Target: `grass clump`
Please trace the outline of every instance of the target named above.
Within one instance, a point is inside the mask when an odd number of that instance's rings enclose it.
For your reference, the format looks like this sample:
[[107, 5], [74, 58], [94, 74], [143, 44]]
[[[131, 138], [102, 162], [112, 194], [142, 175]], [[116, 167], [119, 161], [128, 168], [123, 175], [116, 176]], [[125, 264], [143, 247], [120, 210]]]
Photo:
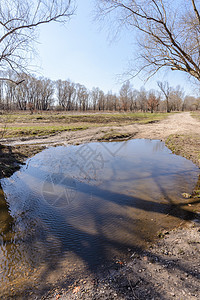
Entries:
[[198, 112], [191, 112], [191, 116], [200, 121], [200, 111], [196, 111]]
[[115, 140], [128, 139], [132, 137], [132, 135], [128, 133], [113, 132], [109, 132], [107, 133], [98, 139], [99, 140], [106, 141]]
[[174, 134], [169, 136], [165, 142], [168, 148], [174, 153], [178, 155], [180, 155], [186, 158], [191, 160], [200, 167], [200, 135], [195, 134], [187, 135], [189, 134], [184, 134], [180, 135], [178, 134]]

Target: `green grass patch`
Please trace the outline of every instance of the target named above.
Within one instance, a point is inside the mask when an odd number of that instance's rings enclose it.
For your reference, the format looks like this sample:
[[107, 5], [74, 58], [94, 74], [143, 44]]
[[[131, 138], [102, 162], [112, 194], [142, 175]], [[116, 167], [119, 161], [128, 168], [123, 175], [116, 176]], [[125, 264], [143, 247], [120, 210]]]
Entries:
[[89, 123], [104, 124], [113, 123], [115, 124], [120, 123], [124, 123], [147, 122], [160, 120], [166, 117], [168, 115], [166, 114], [161, 114], [153, 113], [155, 114], [147, 113], [114, 113], [116, 114], [108, 113], [106, 114], [104, 113], [101, 114], [79, 115], [70, 116], [66, 116], [65, 120], [69, 122], [84, 122]]
[[[8, 127], [4, 133], [3, 137], [5, 138], [12, 137], [16, 137], [35, 136], [41, 136], [50, 135], [65, 131], [73, 131], [84, 130], [88, 128], [87, 126], [77, 126], [71, 125], [72, 126], [59, 125], [45, 126], [47, 125], [43, 126], [32, 126], [12, 127]], [[0, 131], [0, 135], [3, 134], [3, 131]]]

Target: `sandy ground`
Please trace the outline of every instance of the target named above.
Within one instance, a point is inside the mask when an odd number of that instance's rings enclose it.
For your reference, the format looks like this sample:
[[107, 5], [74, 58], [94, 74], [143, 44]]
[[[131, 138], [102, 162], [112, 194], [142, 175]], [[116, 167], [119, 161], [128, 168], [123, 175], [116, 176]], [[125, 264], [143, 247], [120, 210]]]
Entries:
[[138, 127], [138, 132], [135, 137], [138, 138], [163, 139], [164, 140], [170, 135], [174, 134], [178, 134], [183, 135], [196, 134], [200, 135], [200, 122], [195, 119], [191, 116], [189, 112], [185, 112], [183, 113], [173, 114], [166, 119], [158, 123], [154, 124], [149, 124], [141, 126]]
[[[24, 299], [104, 299], [133, 299], [150, 300], [160, 299], [167, 300], [171, 299], [184, 300], [200, 300], [200, 220], [199, 213], [196, 213], [197, 218], [170, 232], [163, 232], [160, 239], [153, 246], [149, 245], [146, 250], [140, 253], [135, 253], [130, 251], [130, 258], [125, 262], [120, 262], [115, 266], [111, 266], [103, 271], [99, 271], [96, 277], [88, 275], [77, 279], [72, 285], [66, 284], [61, 286], [59, 282], [55, 282], [55, 286], [41, 297], [36, 292], [32, 291], [30, 296], [26, 295]], [[141, 138], [158, 139], [167, 141], [172, 134], [171, 146], [175, 152], [187, 157], [200, 166], [200, 122], [190, 116], [189, 112], [170, 115], [168, 118], [157, 123], [142, 125], [135, 124], [131, 125], [93, 128], [82, 131], [72, 132], [64, 132], [60, 134], [46, 138], [34, 139], [21, 139], [3, 140], [4, 143], [11, 146], [22, 145], [36, 145], [44, 146], [66, 144], [77, 144], [92, 141], [101, 140], [105, 133], [110, 132], [129, 133], [131, 138]], [[199, 196], [197, 196], [195, 201], [200, 202]]]

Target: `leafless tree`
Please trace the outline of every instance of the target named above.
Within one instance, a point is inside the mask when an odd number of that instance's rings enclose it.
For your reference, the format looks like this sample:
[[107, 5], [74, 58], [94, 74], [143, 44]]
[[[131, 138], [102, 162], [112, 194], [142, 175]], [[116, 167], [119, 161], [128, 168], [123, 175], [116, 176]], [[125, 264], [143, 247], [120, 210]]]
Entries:
[[0, 110], [3, 109], [4, 96], [3, 93], [3, 83], [4, 82], [0, 81]]
[[75, 109], [75, 104], [76, 92], [76, 87], [75, 83], [74, 83], [69, 80], [61, 81], [63, 80], [59, 80], [56, 82], [57, 94], [58, 102], [61, 107], [65, 110], [70, 111], [74, 109]]
[[112, 91], [107, 91], [109, 92], [105, 95], [106, 101], [106, 110], [108, 110], [112, 111], [114, 106], [113, 103], [114, 98], [113, 97]]
[[163, 94], [165, 98], [166, 104], [166, 108], [168, 113], [170, 112], [170, 108], [169, 101], [170, 94], [172, 89], [169, 85], [169, 83], [165, 81], [165, 82], [158, 81], [158, 83], [157, 81], [158, 86]]
[[160, 101], [159, 97], [156, 97], [155, 93], [151, 91], [149, 94], [147, 103], [148, 107], [152, 114], [155, 110], [158, 110], [159, 103]]
[[120, 92], [120, 98], [121, 106], [122, 110], [126, 111], [130, 108], [131, 96], [132, 88], [130, 82], [131, 81], [128, 81], [124, 83], [121, 88], [119, 94]]
[[200, 80], [200, 2], [196, 0], [181, 0], [177, 1], [171, 0], [98, 0], [100, 15], [104, 16], [107, 14], [111, 14], [123, 24], [131, 28], [137, 29], [140, 34], [139, 36], [138, 43], [141, 49], [140, 56], [140, 66], [139, 71], [144, 70], [148, 71], [148, 76], [151, 76], [163, 67], [167, 67], [173, 70], [179, 70], [185, 72], [196, 79]]
[[54, 92], [54, 83], [50, 79], [42, 78], [37, 79], [35, 76], [28, 75], [23, 73], [15, 77], [16, 82], [22, 81], [22, 83], [16, 86], [13, 82], [7, 81], [1, 81], [4, 87], [3, 91], [2, 98], [3, 105], [5, 109], [13, 109], [26, 110], [31, 107], [32, 109], [41, 110], [46, 110], [50, 108], [54, 100], [53, 98]]
[[119, 99], [115, 93], [113, 96], [113, 107], [114, 111], [117, 111], [119, 107]]
[[89, 93], [87, 89], [84, 85], [78, 84], [76, 84], [76, 93], [77, 101], [79, 104], [79, 110], [86, 111], [88, 107]]
[[200, 98], [199, 97], [195, 99], [197, 100], [194, 102], [193, 107], [195, 107], [195, 110], [200, 110]]
[[49, 110], [54, 101], [53, 94], [54, 96], [54, 85], [52, 81], [49, 79], [45, 78], [40, 80], [40, 110]]
[[99, 111], [104, 111], [105, 109], [105, 102], [106, 98], [104, 92], [101, 90], [99, 90], [98, 106], [98, 108]]
[[138, 110], [137, 99], [138, 95], [138, 91], [136, 90], [132, 90], [130, 94], [130, 111], [136, 111]]
[[164, 96], [166, 104], [166, 109], [168, 113], [171, 111], [178, 111], [182, 110], [183, 101], [184, 93], [180, 86], [175, 87], [177, 88], [170, 87], [168, 82], [162, 82], [158, 81], [157, 84], [161, 91]]
[[99, 90], [100, 92], [99, 88], [95, 87], [92, 89], [91, 95], [91, 99], [94, 112], [96, 110], [99, 98]]
[[147, 100], [148, 102], [147, 95], [147, 91], [143, 88], [141, 88], [137, 96], [137, 101], [139, 109], [144, 112], [147, 112], [148, 108]]
[[180, 86], [178, 85], [177, 87], [172, 89], [169, 97], [169, 105], [171, 110], [174, 111], [181, 111], [182, 109], [183, 104], [184, 92]]
[[[73, 13], [73, 8], [71, 8], [71, 0], [1, 0], [0, 3], [0, 70], [6, 70], [11, 69], [15, 71], [24, 71], [28, 64], [33, 50], [33, 42], [37, 36], [37, 29], [40, 25], [55, 21], [65, 23]], [[16, 82], [11, 78], [5, 77], [1, 77], [0, 80], [8, 80], [19, 85], [20, 81]]]
[[196, 98], [193, 96], [188, 96], [188, 95], [184, 98], [183, 105], [183, 110], [196, 110], [200, 109], [200, 98]]

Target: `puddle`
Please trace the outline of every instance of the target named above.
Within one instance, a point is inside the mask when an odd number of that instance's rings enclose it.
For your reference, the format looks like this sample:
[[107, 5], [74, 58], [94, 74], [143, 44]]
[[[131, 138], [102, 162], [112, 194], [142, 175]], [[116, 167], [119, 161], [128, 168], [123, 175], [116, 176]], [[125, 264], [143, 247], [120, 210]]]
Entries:
[[10, 294], [23, 286], [30, 287], [37, 284], [41, 281], [51, 283], [58, 279], [61, 273], [65, 276], [74, 277], [77, 271], [86, 269], [92, 272], [101, 264], [111, 260], [122, 259], [127, 256], [128, 250], [140, 251], [147, 242], [151, 242], [159, 230], [172, 228], [189, 217], [186, 204], [188, 200], [182, 197], [181, 193], [191, 193], [198, 179], [199, 169], [191, 162], [179, 156], [174, 155], [162, 142], [154, 140], [130, 140], [125, 142], [101, 143], [93, 143], [76, 146], [63, 146], [47, 149], [28, 160], [26, 164], [10, 178], [1, 180], [2, 189], [0, 197], [0, 272], [1, 292], [9, 291]]

